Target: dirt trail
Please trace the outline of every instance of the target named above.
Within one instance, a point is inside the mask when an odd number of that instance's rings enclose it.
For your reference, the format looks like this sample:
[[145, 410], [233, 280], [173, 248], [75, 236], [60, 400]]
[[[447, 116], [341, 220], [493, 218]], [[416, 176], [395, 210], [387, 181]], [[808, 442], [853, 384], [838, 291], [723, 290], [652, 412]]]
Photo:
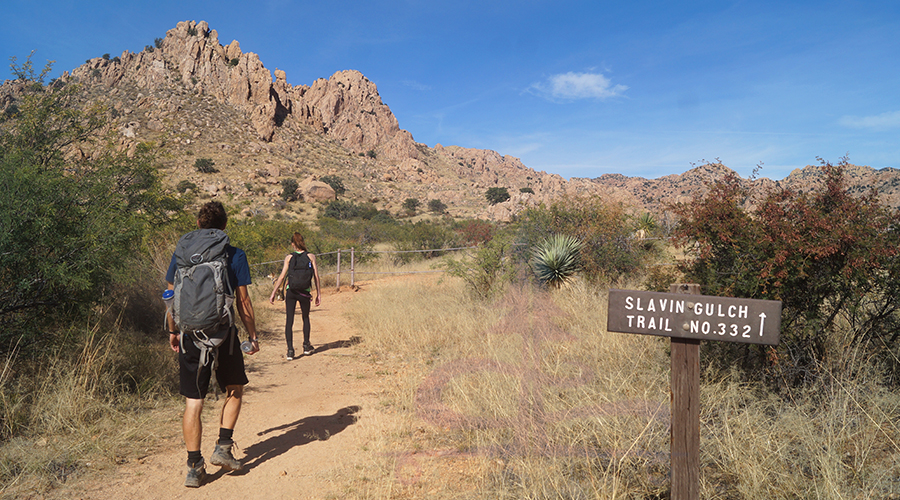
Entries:
[[[142, 459], [118, 467], [110, 479], [81, 486], [72, 498], [91, 499], [125, 498], [132, 499], [221, 499], [225, 498], [302, 499], [341, 498], [342, 472], [362, 458], [360, 451], [365, 439], [364, 427], [373, 410], [377, 389], [372, 365], [359, 358], [360, 348], [351, 345], [350, 339], [355, 335], [342, 314], [347, 304], [361, 294], [345, 288], [342, 292], [324, 291], [321, 306], [312, 308], [312, 342], [318, 348], [314, 354], [287, 361], [283, 332], [284, 303], [253, 302], [257, 311], [266, 308], [278, 311], [267, 324], [257, 324], [262, 342], [260, 353], [246, 358], [250, 384], [246, 387], [243, 407], [234, 437], [240, 448], [234, 455], [244, 463], [244, 471], [223, 473], [218, 467], [207, 465], [208, 481], [198, 489], [184, 488], [186, 454], [181, 436], [180, 419], [161, 425], [159, 447]], [[204, 413], [203, 452], [206, 459], [211, 455], [218, 432], [218, 418], [222, 400], [207, 401]], [[302, 343], [302, 330], [295, 324], [295, 346], [299, 353]]]

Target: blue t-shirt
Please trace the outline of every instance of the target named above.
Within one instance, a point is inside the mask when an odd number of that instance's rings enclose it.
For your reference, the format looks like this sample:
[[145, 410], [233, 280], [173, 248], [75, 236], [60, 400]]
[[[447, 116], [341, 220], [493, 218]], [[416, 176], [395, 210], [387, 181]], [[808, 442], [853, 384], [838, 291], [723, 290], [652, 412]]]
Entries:
[[[228, 260], [228, 278], [230, 287], [229, 294], [233, 294], [235, 288], [251, 284], [251, 276], [248, 261], [245, 252], [238, 248], [229, 245], [225, 247]], [[166, 276], [167, 283], [174, 283], [176, 267], [176, 261], [174, 252]]]

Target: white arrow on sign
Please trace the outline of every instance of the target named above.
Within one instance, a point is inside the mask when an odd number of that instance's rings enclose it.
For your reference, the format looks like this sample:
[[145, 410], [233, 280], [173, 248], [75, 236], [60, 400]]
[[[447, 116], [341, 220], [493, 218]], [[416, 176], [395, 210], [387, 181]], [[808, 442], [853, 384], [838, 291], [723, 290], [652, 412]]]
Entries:
[[760, 313], [760, 336], [763, 336], [765, 317], [766, 319], [766, 314], [764, 313]]

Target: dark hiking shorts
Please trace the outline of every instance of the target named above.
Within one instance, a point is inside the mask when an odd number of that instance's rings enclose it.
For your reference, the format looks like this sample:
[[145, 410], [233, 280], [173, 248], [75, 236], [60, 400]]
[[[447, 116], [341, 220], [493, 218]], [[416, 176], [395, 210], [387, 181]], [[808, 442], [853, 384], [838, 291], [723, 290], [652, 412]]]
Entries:
[[[206, 366], [200, 366], [201, 351], [187, 336], [182, 343], [183, 348], [179, 353], [180, 377], [180, 394], [191, 399], [204, 399], [209, 390], [214, 361], [211, 359]], [[236, 327], [231, 327], [225, 340], [218, 348], [215, 355], [218, 360], [218, 365], [216, 371], [216, 379], [220, 389], [224, 392], [226, 387], [232, 385], [245, 385], [249, 382], [245, 372], [243, 354], [240, 348]]]

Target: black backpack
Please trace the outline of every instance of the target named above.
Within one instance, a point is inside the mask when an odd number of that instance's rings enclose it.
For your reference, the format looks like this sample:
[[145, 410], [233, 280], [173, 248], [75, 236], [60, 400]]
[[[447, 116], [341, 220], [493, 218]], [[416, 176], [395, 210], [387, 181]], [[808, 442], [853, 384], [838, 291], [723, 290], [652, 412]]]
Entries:
[[294, 253], [291, 258], [287, 278], [288, 289], [294, 290], [296, 292], [303, 292], [309, 290], [311, 287], [314, 271], [311, 261], [306, 251], [301, 253]]

